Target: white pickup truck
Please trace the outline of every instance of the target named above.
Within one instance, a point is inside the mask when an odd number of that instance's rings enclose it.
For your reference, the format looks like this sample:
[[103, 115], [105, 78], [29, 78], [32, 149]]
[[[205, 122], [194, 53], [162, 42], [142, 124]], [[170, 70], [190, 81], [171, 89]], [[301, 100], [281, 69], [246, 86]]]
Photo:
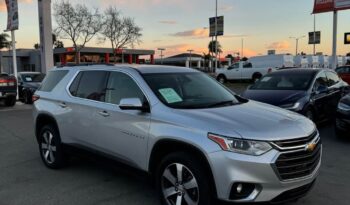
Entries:
[[243, 61], [232, 64], [231, 66], [230, 66], [226, 68], [222, 68], [216, 69], [215, 75], [217, 80], [222, 83], [224, 83], [231, 80], [253, 80], [254, 82], [258, 80], [263, 76], [268, 73], [273, 71], [273, 68], [254, 68], [252, 64], [248, 61]]

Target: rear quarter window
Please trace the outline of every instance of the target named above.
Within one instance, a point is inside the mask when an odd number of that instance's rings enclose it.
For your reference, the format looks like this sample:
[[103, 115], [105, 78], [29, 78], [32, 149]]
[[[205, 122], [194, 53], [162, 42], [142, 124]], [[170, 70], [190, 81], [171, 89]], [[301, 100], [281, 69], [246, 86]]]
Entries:
[[58, 71], [50, 71], [45, 78], [39, 90], [45, 92], [51, 92], [64, 77], [68, 74], [68, 70], [60, 70]]

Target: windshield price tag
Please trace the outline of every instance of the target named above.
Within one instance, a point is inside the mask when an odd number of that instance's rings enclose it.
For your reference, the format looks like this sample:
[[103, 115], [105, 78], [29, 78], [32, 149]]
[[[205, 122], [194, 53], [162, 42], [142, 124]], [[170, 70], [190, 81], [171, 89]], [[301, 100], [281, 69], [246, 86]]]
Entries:
[[170, 88], [162, 88], [164, 89], [159, 89], [159, 91], [163, 97], [167, 102], [167, 103], [171, 103], [182, 102], [183, 100], [174, 89]]

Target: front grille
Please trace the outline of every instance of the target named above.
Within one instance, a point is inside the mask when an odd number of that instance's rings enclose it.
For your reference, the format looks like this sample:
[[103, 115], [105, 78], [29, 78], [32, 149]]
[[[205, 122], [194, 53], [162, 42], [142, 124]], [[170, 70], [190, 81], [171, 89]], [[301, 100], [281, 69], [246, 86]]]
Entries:
[[302, 138], [300, 138], [292, 140], [288, 140], [274, 141], [273, 144], [278, 145], [276, 146], [282, 149], [293, 148], [293, 147], [304, 146], [315, 138], [318, 134], [319, 133], [315, 130], [312, 134], [306, 137]]
[[275, 162], [275, 166], [279, 176], [281, 180], [287, 180], [304, 177], [311, 175], [317, 167], [320, 161], [321, 157], [321, 152], [322, 146], [320, 140], [312, 152], [305, 150], [299, 150], [290, 152], [282, 153]]
[[294, 189], [284, 192], [275, 198], [270, 202], [273, 204], [280, 203], [284, 203], [290, 201], [292, 201], [305, 196], [311, 189], [313, 186], [315, 182], [314, 180], [312, 183]]

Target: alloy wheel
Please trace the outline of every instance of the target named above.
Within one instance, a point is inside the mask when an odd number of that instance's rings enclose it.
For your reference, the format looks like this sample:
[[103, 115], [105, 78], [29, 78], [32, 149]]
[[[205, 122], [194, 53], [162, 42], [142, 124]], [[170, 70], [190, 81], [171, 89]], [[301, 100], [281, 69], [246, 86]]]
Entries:
[[161, 184], [162, 192], [165, 199], [168, 205], [197, 205], [199, 202], [199, 187], [196, 179], [192, 172], [184, 165], [179, 163], [175, 163], [169, 165], [164, 171], [162, 175]]
[[56, 154], [56, 146], [53, 138], [54, 138], [53, 134], [49, 131], [45, 131], [42, 135], [41, 149], [43, 157], [48, 164], [51, 164], [55, 162]]

